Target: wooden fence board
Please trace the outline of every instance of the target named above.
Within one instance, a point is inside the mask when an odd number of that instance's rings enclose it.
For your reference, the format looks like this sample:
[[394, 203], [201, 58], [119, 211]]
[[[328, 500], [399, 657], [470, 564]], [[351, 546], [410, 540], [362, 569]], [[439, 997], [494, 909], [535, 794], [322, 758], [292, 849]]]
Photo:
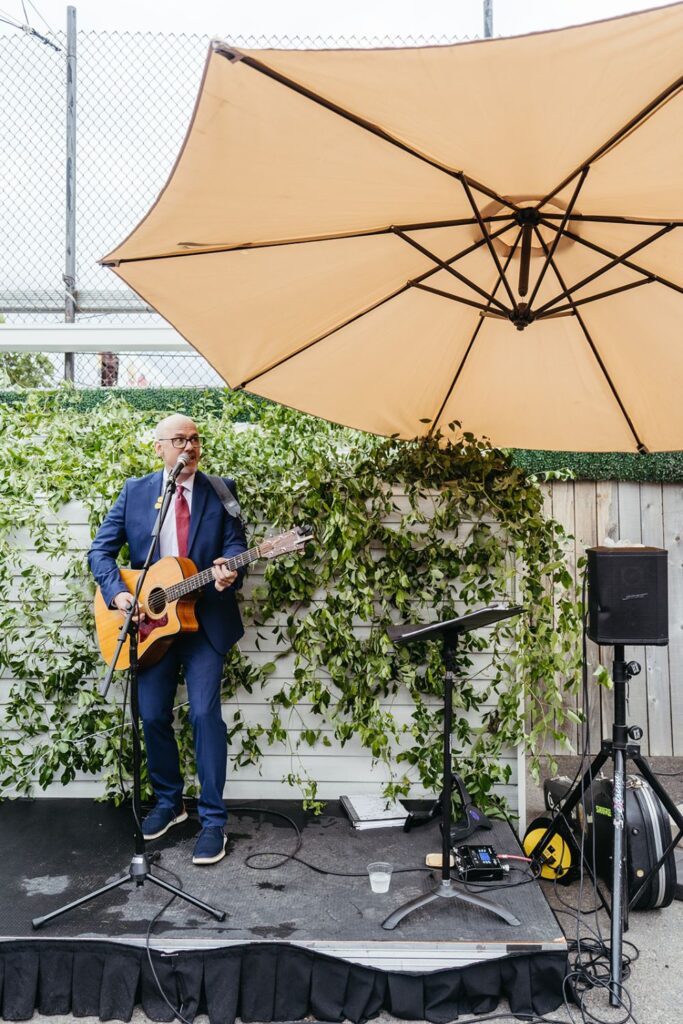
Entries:
[[[576, 528], [575, 537], [576, 549], [575, 554], [577, 566], [576, 573], [577, 584], [581, 585], [585, 570], [578, 568], [579, 559], [585, 558], [586, 549], [594, 546], [598, 543], [597, 520], [597, 489], [594, 481], [580, 481], [575, 484], [575, 520]], [[588, 709], [583, 706], [583, 696], [579, 701], [582, 711], [587, 714], [587, 725], [591, 748], [599, 747], [601, 738], [601, 710], [599, 690], [595, 683], [594, 674], [600, 663], [600, 655], [598, 647], [589, 641], [586, 650], [587, 687]], [[580, 728], [576, 748], [583, 749], [583, 734]]]
[[[576, 577], [576, 548], [574, 537], [576, 531], [575, 518], [575, 484], [571, 481], [557, 481], [552, 483], [552, 510], [553, 518], [563, 526], [569, 537], [565, 544], [567, 562], [569, 571], [574, 578]], [[577, 727], [568, 725], [567, 729], [572, 743], [576, 746], [578, 734]], [[576, 710], [579, 706], [577, 698], [567, 694], [566, 701]], [[549, 750], [554, 753], [567, 753], [556, 743], [549, 745]]]
[[[669, 552], [669, 613], [670, 641], [668, 647], [626, 646], [626, 659], [641, 662], [644, 671], [630, 682], [627, 710], [629, 724], [640, 724], [645, 731], [641, 745], [644, 753], [659, 755], [683, 752], [683, 688], [679, 682], [683, 675], [683, 489], [679, 484], [641, 483], [621, 482], [616, 484], [601, 483], [552, 481], [548, 486], [553, 516], [575, 537], [574, 549], [569, 554], [570, 569], [575, 573], [576, 560], [583, 552], [591, 536], [592, 497], [590, 487], [596, 487], [595, 513], [596, 525], [593, 543], [602, 543], [605, 537], [666, 548]], [[589, 673], [598, 657], [611, 673], [613, 653], [612, 647], [598, 648], [589, 641]], [[602, 692], [602, 735], [610, 736], [613, 703], [609, 692]], [[599, 749], [599, 734], [592, 730], [592, 753]], [[615, 517], [618, 509], [617, 527], [615, 532]]]
[[[643, 648], [629, 645], [625, 647], [626, 661], [636, 660], [643, 663], [643, 673], [632, 681], [627, 691], [627, 718], [630, 724], [640, 725], [644, 731], [641, 747], [644, 753], [649, 753], [649, 741], [647, 687], [647, 667], [643, 660]], [[641, 544], [642, 538], [641, 484], [636, 482], [619, 482], [619, 539], [622, 543]], [[607, 666], [612, 672], [611, 664]]]
[[668, 649], [671, 704], [672, 744], [673, 754], [677, 756], [683, 755], [683, 487], [679, 485], [670, 485], [663, 488], [664, 545], [669, 552], [668, 565], [669, 599], [669, 644]]
[[[598, 545], [602, 545], [605, 540], [619, 540], [619, 496], [618, 485], [614, 480], [596, 483], [597, 513], [597, 524], [596, 537]], [[589, 679], [589, 700], [600, 702], [601, 738], [611, 738], [613, 717], [613, 691], [596, 685]], [[599, 658], [600, 664], [609, 668], [610, 650], [599, 647]]]
[[[670, 755], [672, 751], [671, 722], [671, 707], [668, 652], [666, 647], [640, 646], [636, 658], [646, 672], [645, 680], [648, 708], [649, 750], [652, 755]], [[641, 490], [642, 543], [647, 546], [664, 547], [663, 501], [662, 485], [658, 483], [642, 483]], [[631, 681], [630, 690], [641, 685], [642, 674]]]

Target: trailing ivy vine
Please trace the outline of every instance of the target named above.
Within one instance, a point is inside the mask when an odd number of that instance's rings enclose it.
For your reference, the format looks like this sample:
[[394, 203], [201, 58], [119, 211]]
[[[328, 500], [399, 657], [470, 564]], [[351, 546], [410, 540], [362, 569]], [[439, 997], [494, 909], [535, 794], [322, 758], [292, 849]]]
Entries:
[[[317, 537], [304, 556], [289, 556], [269, 563], [262, 582], [245, 590], [243, 618], [276, 644], [272, 660], [257, 666], [235, 648], [226, 662], [224, 696], [231, 708], [231, 748], [238, 764], [258, 763], [270, 744], [290, 743], [293, 766], [288, 778], [310, 806], [319, 807], [316, 779], [307, 777], [298, 754], [334, 738], [343, 745], [355, 735], [372, 756], [388, 766], [387, 794], [408, 794], [412, 781], [433, 790], [439, 787], [442, 666], [437, 644], [395, 648], [385, 633], [389, 622], [440, 620], [497, 600], [512, 598], [525, 607], [525, 615], [501, 623], [490, 638], [480, 632], [469, 634], [458, 653], [462, 682], [455, 695], [453, 746], [459, 769], [475, 799], [490, 809], [495, 784], [508, 782], [510, 770], [500, 753], [523, 740], [535, 759], [549, 736], [568, 745], [563, 726], [577, 715], [565, 706], [565, 693], [577, 689], [580, 654], [580, 614], [573, 581], [564, 561], [562, 526], [543, 517], [539, 484], [502, 453], [467, 435], [462, 445], [439, 446], [438, 440], [407, 443], [354, 432], [275, 406], [251, 403], [247, 396], [226, 395], [218, 412], [215, 393], [207, 395], [204, 409], [193, 392], [193, 411], [205, 438], [203, 469], [235, 476], [254, 544], [270, 524], [277, 530], [310, 522]], [[122, 681], [116, 682], [105, 702], [96, 690], [104, 669], [94, 643], [91, 607], [93, 588], [83, 550], [127, 477], [156, 469], [151, 430], [159, 417], [180, 409], [137, 410], [116, 396], [84, 413], [50, 394], [33, 393], [24, 403], [0, 405], [0, 426], [5, 442], [0, 474], [1, 713], [0, 794], [25, 794], [56, 779], [68, 784], [79, 771], [101, 776], [111, 797], [122, 798], [117, 764], [122, 751], [124, 780], [130, 767], [129, 730], [122, 727]], [[267, 686], [268, 724], [249, 723], [235, 697]], [[187, 778], [193, 777], [191, 734], [182, 690], [178, 717], [181, 751]], [[76, 545], [63, 510], [70, 501], [86, 507], [88, 520]], [[293, 656], [291, 679], [273, 685], [276, 660]], [[391, 702], [408, 694], [412, 708], [408, 723], [393, 715]], [[305, 702], [312, 714], [302, 728], [298, 707]], [[485, 652], [490, 663], [484, 673], [475, 669]]]

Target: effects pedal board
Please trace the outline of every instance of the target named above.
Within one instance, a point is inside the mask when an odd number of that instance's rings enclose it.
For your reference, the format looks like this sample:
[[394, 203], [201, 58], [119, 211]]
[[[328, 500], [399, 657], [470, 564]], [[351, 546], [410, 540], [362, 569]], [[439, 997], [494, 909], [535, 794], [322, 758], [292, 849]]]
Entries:
[[489, 845], [480, 846], [461, 846], [453, 848], [453, 854], [455, 862], [455, 869], [462, 880], [468, 882], [485, 882], [503, 880], [506, 870], [499, 860], [493, 847]]

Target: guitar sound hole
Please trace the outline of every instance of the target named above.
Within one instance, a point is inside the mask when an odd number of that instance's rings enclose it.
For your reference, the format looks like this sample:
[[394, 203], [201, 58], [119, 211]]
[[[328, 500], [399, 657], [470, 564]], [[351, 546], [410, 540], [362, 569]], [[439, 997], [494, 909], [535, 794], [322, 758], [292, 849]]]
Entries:
[[149, 609], [153, 614], [160, 614], [166, 606], [166, 601], [164, 592], [162, 588], [154, 588], [149, 594], [146, 602]]

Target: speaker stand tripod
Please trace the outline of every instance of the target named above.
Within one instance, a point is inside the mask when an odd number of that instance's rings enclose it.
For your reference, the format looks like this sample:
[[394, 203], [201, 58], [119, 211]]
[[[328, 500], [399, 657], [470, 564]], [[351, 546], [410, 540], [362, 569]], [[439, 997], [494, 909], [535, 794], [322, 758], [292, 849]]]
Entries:
[[[635, 903], [641, 892], [683, 835], [683, 817], [642, 756], [638, 741], [643, 734], [639, 726], [628, 726], [626, 720], [626, 685], [632, 676], [638, 674], [640, 667], [636, 662], [627, 663], [624, 658], [624, 644], [614, 646], [613, 676], [614, 690], [614, 717], [611, 741], [603, 740], [599, 754], [594, 758], [585, 774], [562, 804], [561, 811], [567, 818], [591, 787], [593, 780], [608, 760], [613, 762], [613, 793], [612, 822], [613, 826], [612, 899], [610, 927], [610, 1002], [612, 1006], [621, 1006], [623, 933], [628, 926], [628, 911]], [[626, 761], [631, 760], [659, 798], [677, 826], [679, 831], [629, 902], [625, 897], [627, 838], [625, 824]], [[555, 830], [551, 826], [529, 854], [540, 865], [543, 852], [552, 838]]]
[[408, 915], [419, 908], [441, 899], [458, 900], [475, 905], [496, 915], [511, 925], [520, 925], [518, 919], [504, 908], [482, 897], [453, 886], [450, 867], [452, 803], [452, 762], [451, 743], [453, 687], [457, 668], [456, 650], [459, 637], [462, 633], [491, 624], [505, 618], [519, 614], [522, 609], [518, 607], [491, 607], [451, 620], [426, 626], [389, 627], [388, 634], [396, 644], [438, 639], [442, 639], [445, 669], [444, 678], [443, 756], [443, 785], [441, 801], [442, 861], [440, 883], [434, 890], [410, 901], [392, 912], [382, 923], [383, 929], [392, 930]]

